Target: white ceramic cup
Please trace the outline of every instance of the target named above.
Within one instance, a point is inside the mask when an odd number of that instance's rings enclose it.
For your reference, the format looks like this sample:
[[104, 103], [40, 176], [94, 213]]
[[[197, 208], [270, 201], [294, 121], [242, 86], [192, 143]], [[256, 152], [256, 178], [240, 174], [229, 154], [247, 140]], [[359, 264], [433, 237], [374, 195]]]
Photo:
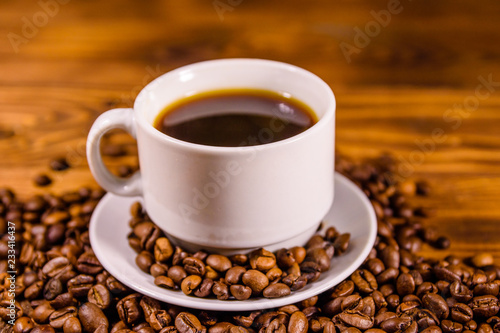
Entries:
[[[335, 98], [329, 86], [317, 76], [305, 70], [289, 64], [261, 59], [222, 59], [197, 63], [176, 69], [159, 77], [146, 86], [138, 95], [133, 108], [113, 109], [99, 116], [89, 132], [87, 144], [87, 158], [94, 177], [105, 190], [121, 196], [142, 196], [145, 207], [152, 220], [178, 244], [191, 250], [204, 249], [221, 253], [242, 252], [261, 247], [271, 250], [303, 244], [312, 236], [332, 204], [334, 193], [334, 164]], [[306, 104], [316, 113], [318, 120], [312, 127], [288, 139], [260, 145], [239, 147], [220, 147], [195, 144], [179, 140], [162, 133], [152, 125], [156, 117], [168, 104], [196, 93], [231, 88], [247, 88], [270, 90], [286, 96], [290, 95]], [[101, 138], [108, 131], [115, 128], [123, 128], [137, 139], [140, 170], [127, 180], [112, 175], [103, 163], [99, 148]]]

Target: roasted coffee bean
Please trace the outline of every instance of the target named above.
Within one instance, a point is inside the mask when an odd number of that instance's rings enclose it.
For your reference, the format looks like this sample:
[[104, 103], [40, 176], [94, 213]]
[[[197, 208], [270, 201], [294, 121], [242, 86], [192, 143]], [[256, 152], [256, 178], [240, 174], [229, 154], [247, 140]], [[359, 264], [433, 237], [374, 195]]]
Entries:
[[259, 294], [269, 285], [269, 281], [265, 274], [258, 270], [253, 269], [245, 272], [242, 276], [242, 280], [243, 284], [251, 288], [253, 293], [255, 294]]
[[78, 314], [77, 308], [73, 306], [69, 306], [55, 311], [51, 314], [49, 318], [50, 324], [53, 327], [57, 329], [63, 328], [63, 326], [66, 320], [70, 318], [77, 317], [77, 312]]
[[397, 248], [393, 246], [386, 246], [381, 252], [380, 256], [382, 256], [380, 258], [383, 262], [386, 268], [393, 268], [398, 269], [400, 264], [400, 254]]
[[[116, 308], [119, 316], [122, 321], [128, 325], [137, 323], [143, 316], [143, 313], [139, 303], [142, 296], [138, 293], [134, 293], [123, 298], [116, 304]], [[85, 325], [82, 319], [82, 323], [85, 327]], [[95, 308], [99, 309], [98, 307], [94, 305]]]
[[35, 185], [39, 186], [40, 187], [44, 187], [50, 185], [52, 182], [52, 180], [48, 175], [44, 174], [40, 174], [36, 176], [35, 175], [34, 181]]
[[276, 265], [276, 259], [275, 255], [271, 252], [264, 249], [260, 249], [252, 252], [249, 257], [249, 261], [252, 269], [262, 271], [266, 271], [272, 268]]
[[181, 285], [181, 289], [186, 295], [190, 295], [201, 283], [202, 282], [202, 278], [198, 275], [190, 275], [185, 278], [182, 281]]
[[295, 246], [290, 249], [295, 259], [295, 262], [300, 265], [304, 260], [306, 256], [306, 249], [303, 247], [299, 246]]
[[362, 270], [358, 269], [351, 276], [351, 278], [354, 283], [358, 289], [362, 292], [366, 293], [370, 293], [377, 289], [378, 288], [378, 284], [375, 277], [373, 275], [369, 270], [363, 269]]
[[325, 272], [330, 269], [330, 265], [331, 257], [328, 256], [326, 251], [322, 248], [315, 248], [311, 250], [308, 250], [307, 253], [308, 259], [314, 262], [318, 265], [321, 272]]
[[223, 282], [219, 281], [214, 281], [214, 283], [212, 289], [213, 294], [220, 300], [227, 300], [229, 297], [229, 289], [228, 285]]
[[145, 273], [149, 273], [151, 267], [154, 263], [154, 259], [155, 260], [153, 256], [150, 252], [146, 251], [141, 251], [136, 257], [135, 261], [137, 266]]
[[290, 295], [291, 291], [290, 287], [283, 283], [274, 283], [276, 284], [271, 284], [264, 289], [263, 292], [263, 296], [267, 298], [276, 298], [285, 296]]
[[162, 275], [166, 275], [168, 271], [168, 266], [164, 264], [154, 263], [155, 264], [151, 265], [149, 273], [154, 277], [156, 277]]
[[81, 333], [82, 331], [82, 327], [80, 321], [77, 317], [71, 317], [64, 321], [63, 326], [63, 332], [66, 333]]
[[63, 285], [60, 279], [56, 278], [51, 278], [53, 279], [48, 280], [44, 287], [43, 294], [44, 298], [48, 300], [52, 300], [57, 296], [63, 292]]
[[105, 326], [106, 330], [109, 325], [108, 320], [100, 308], [92, 303], [89, 302], [82, 304], [78, 310], [78, 316], [84, 331], [89, 332], [95, 332], [101, 326]]
[[157, 262], [165, 262], [172, 257], [173, 253], [174, 253], [174, 249], [167, 237], [160, 237], [155, 241], [154, 250], [154, 257]]
[[211, 254], [207, 256], [206, 261], [207, 265], [211, 266], [214, 269], [221, 273], [225, 272], [231, 268], [232, 264], [228, 257], [221, 255], [213, 254]]
[[371, 258], [373, 259], [369, 259], [366, 264], [367, 268], [372, 274], [376, 276], [381, 273], [385, 270], [385, 266], [383, 262], [378, 258]]
[[348, 248], [350, 240], [350, 233], [344, 233], [335, 238], [334, 242], [332, 244], [335, 250], [335, 254], [340, 255], [346, 252]]
[[487, 318], [491, 317], [495, 315], [499, 312], [500, 308], [499, 301], [495, 296], [489, 295], [484, 295], [482, 296], [476, 296], [470, 301], [468, 305], [472, 310], [474, 314], [474, 317]]
[[205, 274], [205, 265], [202, 260], [198, 259], [194, 257], [186, 257], [182, 262], [184, 266], [184, 268], [187, 274], [191, 274], [193, 275], [204, 276]]
[[89, 290], [91, 289], [93, 285], [95, 280], [93, 276], [84, 274], [81, 274], [73, 278], [68, 281], [67, 286], [68, 290], [76, 297], [82, 297], [88, 295]]
[[207, 297], [211, 295], [212, 294], [213, 280], [209, 278], [204, 278], [198, 288], [194, 291], [194, 295], [198, 297]]
[[225, 280], [229, 285], [241, 283], [241, 279], [246, 270], [244, 267], [240, 266], [233, 266], [233, 267], [226, 271], [225, 278]]
[[174, 289], [176, 286], [174, 281], [169, 277], [162, 275], [155, 277], [154, 283], [158, 286], [169, 289]]
[[443, 319], [448, 317], [449, 313], [449, 308], [445, 300], [439, 295], [430, 293], [431, 294], [427, 294], [422, 297], [422, 302], [424, 307], [436, 314], [439, 319]]
[[334, 322], [337, 318], [340, 321], [345, 324], [359, 329], [366, 330], [373, 326], [373, 321], [370, 317], [360, 313], [354, 312], [349, 310], [340, 313], [334, 317]]
[[111, 294], [109, 291], [104, 285], [100, 284], [95, 284], [89, 291], [87, 297], [89, 302], [90, 302], [96, 305], [100, 308], [102, 309], [106, 309], [110, 306], [112, 301]]
[[293, 333], [307, 333], [308, 331], [308, 322], [307, 318], [303, 312], [299, 311], [296, 311], [291, 314], [288, 325], [288, 332]]
[[300, 265], [300, 275], [302, 275], [306, 278], [309, 283], [312, 282], [316, 281], [320, 277], [321, 271], [319, 264], [313, 261], [308, 260], [304, 260]]
[[190, 313], [186, 312], [181, 312], [176, 316], [175, 321], [175, 327], [179, 333], [202, 333], [206, 329], [200, 322], [196, 316]]
[[229, 290], [231, 294], [232, 295], [238, 300], [245, 300], [250, 298], [252, 294], [252, 290], [250, 287], [239, 284], [233, 284], [229, 286]]
[[280, 268], [276, 267], [273, 268], [266, 272], [266, 276], [269, 280], [270, 282], [277, 281], [282, 277], [283, 273], [283, 272]]
[[15, 333], [19, 332], [22, 333], [26, 333], [31, 331], [35, 326], [35, 324], [31, 318], [26, 316], [21, 317], [17, 318], [12, 328]]
[[296, 262], [296, 260], [294, 256], [292, 251], [289, 249], [281, 248], [283, 249], [278, 250], [276, 254], [277, 263], [279, 267], [285, 268], [285, 269], [290, 267], [290, 266]]
[[412, 294], [415, 290], [415, 281], [412, 275], [408, 273], [403, 273], [398, 276], [396, 284], [397, 291], [400, 296], [404, 296], [410, 294]]
[[450, 307], [450, 317], [455, 321], [464, 324], [468, 322], [472, 319], [473, 315], [473, 312], [471, 308], [465, 304], [461, 303], [458, 303]]
[[76, 267], [78, 271], [84, 274], [96, 275], [96, 274], [100, 273], [103, 269], [102, 265], [100, 263], [97, 258], [93, 253], [89, 252], [86, 252], [79, 256]]
[[180, 285], [183, 279], [187, 277], [187, 274], [184, 268], [180, 266], [174, 265], [168, 269], [167, 276], [174, 281], [175, 284]]
[[289, 274], [280, 280], [280, 281], [290, 287], [291, 291], [295, 291], [301, 289], [306, 286], [307, 282], [307, 278], [304, 276], [298, 276], [294, 274]]
[[49, 261], [43, 266], [42, 271], [43, 275], [51, 278], [56, 276], [61, 273], [64, 270], [70, 265], [70, 261], [66, 257], [60, 256]]

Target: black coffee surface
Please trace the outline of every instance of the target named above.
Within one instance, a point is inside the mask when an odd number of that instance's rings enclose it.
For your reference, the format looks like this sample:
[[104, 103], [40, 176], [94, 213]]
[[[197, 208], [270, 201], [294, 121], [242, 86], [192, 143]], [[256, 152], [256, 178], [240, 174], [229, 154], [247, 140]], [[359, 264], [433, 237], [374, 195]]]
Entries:
[[316, 115], [307, 105], [295, 99], [286, 97], [274, 92], [248, 89], [239, 89], [237, 90], [223, 90], [203, 93], [186, 98], [166, 107], [160, 114], [154, 124], [156, 128], [165, 134], [180, 140], [203, 145], [233, 147], [259, 145], [278, 141], [292, 137], [306, 130], [316, 122]]

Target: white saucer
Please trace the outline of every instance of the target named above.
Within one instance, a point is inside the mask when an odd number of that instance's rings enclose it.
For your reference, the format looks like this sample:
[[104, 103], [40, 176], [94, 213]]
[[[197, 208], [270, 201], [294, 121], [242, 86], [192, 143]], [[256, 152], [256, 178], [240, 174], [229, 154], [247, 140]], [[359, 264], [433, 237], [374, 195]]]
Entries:
[[120, 197], [109, 193], [104, 196], [97, 206], [92, 216], [89, 228], [91, 244], [96, 256], [107, 271], [124, 284], [136, 291], [167, 303], [191, 308], [220, 311], [251, 311], [277, 307], [298, 302], [323, 292], [343, 281], [360, 266], [368, 255], [375, 241], [377, 230], [377, 223], [375, 214], [371, 204], [362, 191], [353, 183], [345, 177], [336, 172], [335, 177], [335, 198], [331, 208], [324, 220], [325, 224], [323, 231], [329, 226], [334, 226], [342, 233], [350, 232], [351, 236], [350, 244], [347, 252], [340, 256], [333, 259], [330, 270], [321, 274], [318, 280], [287, 296], [275, 299], [258, 298], [243, 301], [208, 299], [185, 295], [180, 291], [172, 291], [156, 286], [153, 277], [141, 271], [135, 263], [136, 254], [128, 244], [127, 235], [130, 231], [128, 224], [130, 218], [129, 207], [135, 201], [140, 200], [140, 197]]

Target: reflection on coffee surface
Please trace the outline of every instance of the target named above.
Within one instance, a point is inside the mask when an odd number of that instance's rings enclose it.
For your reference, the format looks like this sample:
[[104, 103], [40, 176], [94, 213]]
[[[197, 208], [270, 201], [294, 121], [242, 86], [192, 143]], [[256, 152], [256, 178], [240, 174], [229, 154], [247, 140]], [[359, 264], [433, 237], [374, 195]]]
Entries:
[[264, 90], [248, 89], [227, 89], [200, 93], [180, 100], [168, 106], [162, 110], [155, 120], [154, 127], [171, 137], [188, 142], [205, 145], [226, 147], [249, 146], [270, 143], [286, 139], [305, 131], [317, 122], [317, 117], [312, 109], [299, 100], [286, 95]]

